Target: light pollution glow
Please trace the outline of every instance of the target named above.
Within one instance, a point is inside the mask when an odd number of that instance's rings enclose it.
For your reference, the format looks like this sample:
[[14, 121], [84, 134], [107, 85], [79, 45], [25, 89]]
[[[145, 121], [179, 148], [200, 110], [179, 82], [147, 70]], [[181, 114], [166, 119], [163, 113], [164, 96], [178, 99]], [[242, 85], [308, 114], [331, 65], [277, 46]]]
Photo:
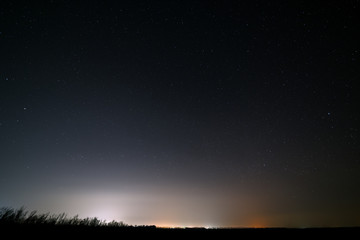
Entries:
[[[301, 227], [316, 226], [316, 222], [323, 220], [328, 216], [320, 216], [316, 218], [312, 215], [313, 222], [306, 215], [306, 213], [294, 212], [291, 214], [283, 214], [278, 211], [279, 207], [274, 205], [272, 207], [270, 200], [265, 207], [261, 202], [262, 197], [247, 195], [239, 196], [230, 200], [222, 196], [214, 195], [206, 191], [193, 192], [184, 190], [174, 193], [169, 190], [147, 190], [142, 189], [141, 191], [129, 190], [116, 192], [108, 190], [88, 191], [78, 191], [58, 193], [51, 193], [42, 195], [42, 201], [35, 200], [31, 200], [25, 206], [30, 210], [36, 209], [40, 212], [48, 212], [57, 213], [66, 212], [69, 217], [73, 216], [77, 214], [81, 217], [95, 217], [107, 221], [122, 221], [127, 224], [134, 225], [155, 225], [159, 227]], [[327, 224], [331, 226], [331, 222], [328, 221]]]

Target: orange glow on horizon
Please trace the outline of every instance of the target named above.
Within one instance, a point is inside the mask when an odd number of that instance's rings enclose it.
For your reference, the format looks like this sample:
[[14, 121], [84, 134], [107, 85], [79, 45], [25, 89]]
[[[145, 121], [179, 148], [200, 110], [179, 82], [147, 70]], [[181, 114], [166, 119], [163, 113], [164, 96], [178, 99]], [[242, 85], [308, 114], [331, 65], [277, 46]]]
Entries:
[[253, 219], [249, 225], [247, 226], [250, 228], [268, 228], [269, 226], [269, 225], [265, 219], [266, 218], [260, 217], [256, 217], [258, 218]]

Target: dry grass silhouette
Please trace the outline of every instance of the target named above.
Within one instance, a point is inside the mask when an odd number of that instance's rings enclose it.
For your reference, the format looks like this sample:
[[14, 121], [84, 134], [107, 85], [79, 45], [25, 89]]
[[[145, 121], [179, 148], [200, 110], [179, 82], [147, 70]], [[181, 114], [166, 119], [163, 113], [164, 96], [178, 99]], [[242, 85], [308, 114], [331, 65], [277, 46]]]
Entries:
[[129, 227], [129, 225], [121, 221], [119, 222], [115, 221], [107, 222], [96, 217], [90, 218], [79, 218], [78, 215], [73, 217], [69, 217], [64, 213], [59, 214], [41, 213], [37, 213], [37, 211], [33, 211], [29, 212], [23, 207], [16, 209], [8, 207], [2, 207], [0, 210], [0, 224], [15, 224], [38, 225], [54, 225], [77, 226], [102, 227]]

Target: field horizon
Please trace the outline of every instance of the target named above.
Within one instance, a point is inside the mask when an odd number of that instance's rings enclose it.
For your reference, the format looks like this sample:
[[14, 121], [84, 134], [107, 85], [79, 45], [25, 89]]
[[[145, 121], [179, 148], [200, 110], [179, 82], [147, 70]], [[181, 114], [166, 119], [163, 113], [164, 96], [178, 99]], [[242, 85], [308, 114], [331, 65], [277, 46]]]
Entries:
[[307, 228], [287, 227], [216, 227], [194, 226], [174, 226], [170, 227], [151, 225], [130, 225], [123, 222], [109, 221], [109, 222], [95, 218], [80, 218], [76, 216], [69, 218], [65, 213], [61, 214], [53, 214], [47, 213], [41, 214], [34, 211], [28, 212], [24, 207], [17, 209], [4, 207], [0, 209], [0, 231], [10, 233], [17, 236], [29, 236], [36, 235], [47, 236], [47, 234], [68, 234], [82, 236], [115, 236], [119, 234], [124, 235], [136, 235], [147, 236], [148, 234], [173, 235], [211, 235], [222, 236], [235, 234], [243, 236], [248, 236], [259, 235], [264, 236], [273, 235], [277, 236], [283, 234], [292, 236], [320, 234], [324, 235], [328, 234], [332, 236], [342, 236], [356, 232], [360, 232], [360, 226], [344, 227], [311, 227]]

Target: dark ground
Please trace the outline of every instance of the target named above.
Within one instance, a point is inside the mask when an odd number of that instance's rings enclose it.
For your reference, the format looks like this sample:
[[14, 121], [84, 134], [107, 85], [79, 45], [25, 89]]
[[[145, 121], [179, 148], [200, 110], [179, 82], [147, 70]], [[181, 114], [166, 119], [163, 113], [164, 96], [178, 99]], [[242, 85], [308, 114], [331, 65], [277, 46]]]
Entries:
[[31, 238], [47, 238], [51, 237], [62, 238], [74, 238], [78, 237], [82, 239], [93, 238], [99, 238], [103, 239], [110, 238], [120, 238], [129, 236], [134, 237], [192, 237], [196, 236], [207, 237], [219, 237], [223, 238], [228, 236], [232, 238], [255, 237], [283, 236], [286, 237], [312, 237], [316, 236], [327, 237], [353, 237], [353, 234], [360, 233], [360, 228], [308, 228], [304, 229], [286, 228], [265, 228], [261, 229], [247, 228], [237, 228], [227, 229], [223, 228], [217, 229], [193, 228], [177, 229], [172, 229], [151, 227], [100, 227], [78, 226], [53, 226], [31, 225], [12, 224], [8, 225], [0, 225], [1, 236], [9, 236], [17, 238], [22, 237]]

